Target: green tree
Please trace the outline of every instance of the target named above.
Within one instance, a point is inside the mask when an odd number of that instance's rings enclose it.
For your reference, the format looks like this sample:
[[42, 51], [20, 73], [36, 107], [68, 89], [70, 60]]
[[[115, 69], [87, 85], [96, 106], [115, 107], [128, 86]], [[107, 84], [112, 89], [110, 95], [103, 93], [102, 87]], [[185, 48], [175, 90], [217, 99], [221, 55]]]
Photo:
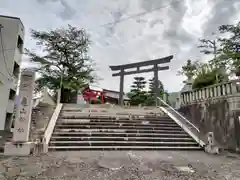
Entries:
[[218, 69], [209, 64], [205, 63], [199, 66], [196, 72], [192, 87], [194, 89], [198, 89], [203, 88], [208, 86], [213, 85], [217, 83], [220, 83], [226, 80], [227, 79], [227, 75], [222, 72], [218, 71]]
[[225, 38], [219, 38], [216, 40], [200, 39], [200, 45], [198, 46], [201, 50], [202, 53], [207, 54], [213, 54], [214, 58], [207, 63], [193, 63], [189, 60], [186, 65], [183, 66], [179, 74], [185, 75], [187, 77], [192, 77], [194, 81], [193, 82], [193, 88], [201, 88], [225, 81], [227, 81], [229, 76], [229, 70], [236, 72], [240, 76], [240, 21], [236, 24], [232, 25], [221, 25], [219, 28], [219, 32], [225, 35], [226, 34]]
[[[208, 63], [200, 63], [196, 61], [193, 64], [191, 60], [188, 60], [186, 64], [187, 65], [184, 65], [179, 73], [184, 75], [188, 78], [186, 79], [191, 79], [193, 84], [192, 87], [194, 89], [202, 88], [208, 86], [218, 83], [223, 82], [228, 77], [224, 74], [225, 73], [221, 71], [220, 72], [218, 68]], [[185, 83], [187, 82], [186, 80]]]
[[[155, 93], [155, 78], [154, 77], [150, 79], [149, 80], [149, 92], [151, 93]], [[164, 90], [164, 87], [162, 82], [159, 80], [158, 81], [158, 88], [160, 89], [160, 93], [161, 95]]]
[[219, 28], [220, 33], [224, 34], [228, 34], [228, 37], [226, 38], [222, 38], [220, 39], [221, 43], [222, 53], [222, 58], [223, 58], [227, 61], [228, 61], [231, 67], [231, 70], [235, 70], [240, 68], [240, 20], [237, 24], [231, 25], [221, 25]]
[[200, 52], [206, 54], [206, 55], [213, 54], [215, 57], [216, 58], [218, 52], [217, 41], [217, 40], [201, 39], [199, 39], [200, 45], [199, 43], [198, 48], [202, 49], [200, 51]]
[[[150, 79], [149, 80], [149, 89], [148, 87], [149, 91], [147, 93], [147, 97], [146, 102], [145, 104], [150, 106], [155, 105], [156, 101], [155, 103], [155, 79], [154, 77]], [[160, 98], [163, 98], [164, 91], [164, 87], [162, 82], [159, 79], [158, 81], [158, 85], [157, 87], [159, 88], [159, 92], [160, 94], [159, 93]]]
[[133, 105], [137, 105], [146, 103], [145, 102], [147, 97], [146, 95], [146, 91], [145, 93], [144, 89], [146, 85], [146, 82], [144, 77], [134, 77], [134, 81], [132, 86], [131, 84], [131, 90], [127, 95], [130, 100], [130, 104]]
[[[209, 62], [210, 65], [215, 67], [219, 69], [225, 66], [227, 62], [219, 56], [221, 54], [221, 50], [220, 46], [219, 41], [218, 39], [211, 40], [207, 39], [199, 39], [200, 43], [198, 46], [198, 48], [201, 50], [199, 51], [207, 55], [213, 55], [213, 57]], [[214, 34], [213, 32], [212, 34]]]
[[42, 31], [32, 30], [31, 33], [32, 38], [36, 40], [36, 44], [41, 48], [42, 53], [37, 53], [32, 50], [26, 49], [26, 53], [30, 58], [31, 61], [38, 64], [37, 72], [42, 76], [36, 81], [39, 90], [44, 87], [47, 87], [53, 90], [62, 89], [62, 98], [64, 99], [65, 92], [69, 92], [73, 91], [75, 92], [96, 80], [96, 76], [93, 74], [94, 70], [93, 66], [93, 62], [89, 56], [88, 57], [88, 53], [90, 42], [89, 37], [84, 29], [80, 29], [69, 24], [67, 28], [62, 28], [49, 31]]
[[[222, 50], [221, 48], [219, 39], [210, 40], [208, 39], [200, 39], [200, 45], [197, 47], [200, 48], [200, 52], [201, 52], [207, 55], [213, 55], [213, 58], [207, 63], [210, 64], [214, 69], [214, 71], [211, 71], [211, 76], [215, 75], [214, 74], [212, 73], [216, 73], [215, 76], [216, 82], [216, 83], [220, 83], [221, 81], [221, 80], [217, 78], [222, 75], [221, 74], [227, 70], [226, 67], [226, 66], [228, 63], [228, 61], [224, 58], [223, 58], [222, 54]], [[213, 33], [212, 33], [213, 35], [215, 34]], [[212, 78], [214, 78], [213, 76]]]
[[131, 87], [136, 91], [142, 91], [145, 87], [147, 82], [146, 82], [144, 77], [134, 77], [134, 81], [132, 86]]

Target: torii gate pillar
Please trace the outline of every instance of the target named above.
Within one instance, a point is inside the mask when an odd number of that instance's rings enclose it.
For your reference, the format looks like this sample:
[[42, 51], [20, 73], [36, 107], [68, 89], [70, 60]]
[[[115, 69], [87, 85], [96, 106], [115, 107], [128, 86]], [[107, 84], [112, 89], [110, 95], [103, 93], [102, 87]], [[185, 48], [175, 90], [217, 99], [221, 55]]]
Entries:
[[155, 94], [154, 93], [155, 96], [156, 106], [158, 106], [158, 99], [157, 99], [160, 95], [159, 89], [158, 84], [159, 86], [158, 81], [158, 65], [154, 65], [154, 84], [155, 90], [154, 88]]
[[123, 97], [124, 93], [124, 70], [122, 69], [120, 73], [120, 92], [119, 99], [119, 103], [122, 107], [124, 105], [124, 101]]

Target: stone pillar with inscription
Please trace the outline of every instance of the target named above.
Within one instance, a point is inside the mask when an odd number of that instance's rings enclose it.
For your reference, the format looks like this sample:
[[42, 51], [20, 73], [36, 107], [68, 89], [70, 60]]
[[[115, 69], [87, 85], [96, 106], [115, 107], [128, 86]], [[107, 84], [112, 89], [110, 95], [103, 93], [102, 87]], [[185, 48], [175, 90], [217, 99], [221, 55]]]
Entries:
[[13, 141], [18, 142], [27, 142], [29, 138], [29, 133], [31, 120], [32, 108], [32, 101], [34, 86], [35, 74], [33, 71], [27, 70], [22, 72], [20, 85], [19, 92], [20, 99], [20, 103], [17, 108], [16, 120], [15, 121], [13, 136]]
[[28, 142], [29, 140], [29, 135], [31, 122], [32, 106], [32, 101], [34, 86], [35, 77], [35, 73], [31, 70], [26, 70], [22, 72], [20, 82], [19, 94], [20, 100], [18, 105], [17, 103], [17, 108], [15, 121], [13, 135], [13, 142], [5, 144], [5, 149], [6, 155], [28, 155], [30, 152], [32, 142]]

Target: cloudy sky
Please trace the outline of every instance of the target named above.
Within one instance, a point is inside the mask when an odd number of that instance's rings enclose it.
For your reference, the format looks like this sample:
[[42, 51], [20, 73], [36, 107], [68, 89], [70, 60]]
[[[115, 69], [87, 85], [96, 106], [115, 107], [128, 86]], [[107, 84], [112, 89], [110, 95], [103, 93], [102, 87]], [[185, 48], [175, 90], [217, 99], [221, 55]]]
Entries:
[[[90, 54], [95, 61], [99, 76], [104, 79], [98, 84], [103, 88], [115, 90], [119, 90], [119, 77], [111, 77], [111, 72], [108, 66], [143, 61], [162, 57], [174, 54], [174, 58], [170, 64], [170, 70], [159, 72], [159, 77], [168, 91], [179, 91], [183, 86], [182, 82], [184, 78], [176, 75], [178, 71], [187, 59], [200, 60], [204, 59], [197, 48], [198, 38], [205, 37], [212, 39], [211, 33], [215, 31], [220, 24], [230, 24], [240, 20], [240, 0], [0, 0], [0, 14], [20, 17], [26, 28], [25, 47], [30, 48], [35, 48], [35, 43], [29, 35], [29, 29], [47, 30], [66, 26], [68, 24], [86, 29], [91, 36], [92, 43]], [[125, 79], [125, 90], [128, 90], [134, 76], [127, 76]], [[153, 73], [141, 74], [148, 79], [152, 77]], [[23, 67], [30, 66], [26, 58], [24, 58]]]

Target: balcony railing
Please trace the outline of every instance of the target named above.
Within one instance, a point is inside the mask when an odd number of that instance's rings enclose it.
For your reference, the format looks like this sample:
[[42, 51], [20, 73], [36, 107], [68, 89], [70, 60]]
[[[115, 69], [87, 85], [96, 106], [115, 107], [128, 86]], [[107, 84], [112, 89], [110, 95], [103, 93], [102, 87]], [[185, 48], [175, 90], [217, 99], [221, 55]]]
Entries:
[[203, 100], [211, 98], [215, 98], [220, 97], [232, 95], [240, 92], [239, 85], [236, 83], [239, 81], [229, 81], [231, 82], [227, 82], [210, 86], [205, 88], [195, 90], [184, 92], [181, 93], [181, 105], [187, 104]]

